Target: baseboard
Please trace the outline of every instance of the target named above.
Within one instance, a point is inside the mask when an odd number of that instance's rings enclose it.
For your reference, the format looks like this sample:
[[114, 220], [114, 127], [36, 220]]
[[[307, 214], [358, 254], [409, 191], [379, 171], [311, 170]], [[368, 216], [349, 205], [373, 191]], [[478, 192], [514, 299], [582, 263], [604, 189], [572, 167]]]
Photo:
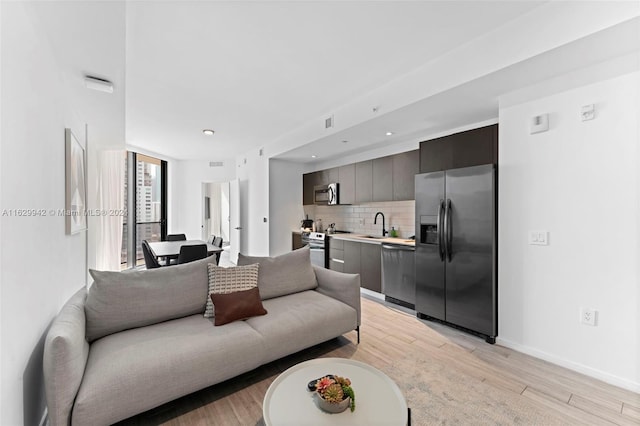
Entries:
[[640, 383], [628, 380], [594, 368], [590, 367], [562, 358], [547, 353], [528, 346], [507, 340], [498, 336], [496, 339], [496, 343], [514, 350], [549, 362], [610, 384], [622, 388], [629, 390], [633, 392], [640, 393]]
[[373, 291], [361, 287], [361, 294], [364, 295], [383, 301], [385, 300], [385, 296], [383, 294]]
[[38, 426], [47, 426], [49, 425], [48, 416], [48, 411], [47, 407], [45, 407], [41, 418], [39, 423]]

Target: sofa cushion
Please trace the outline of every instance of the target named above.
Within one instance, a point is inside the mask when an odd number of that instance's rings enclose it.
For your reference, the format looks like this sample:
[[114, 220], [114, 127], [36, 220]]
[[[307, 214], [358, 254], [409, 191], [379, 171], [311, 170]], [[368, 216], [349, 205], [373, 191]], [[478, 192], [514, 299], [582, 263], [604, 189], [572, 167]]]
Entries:
[[201, 312], [195, 315], [145, 327], [133, 329], [110, 335], [96, 341], [92, 344], [84, 378], [77, 396], [72, 416], [72, 424], [83, 425], [111, 424], [198, 390], [223, 381], [255, 368], [263, 363], [264, 350], [263, 339], [257, 332], [243, 321], [234, 322], [221, 327], [215, 327], [210, 319], [203, 318]]
[[207, 296], [208, 284], [207, 265], [215, 261], [214, 256], [185, 264], [148, 270], [136, 271], [124, 273], [120, 272], [89, 270], [95, 281], [89, 289], [85, 305], [85, 311], [87, 320], [86, 335], [89, 342], [116, 332], [157, 323], [168, 320], [204, 312]]
[[307, 291], [263, 301], [263, 305], [269, 314], [264, 316], [250, 318], [245, 322], [263, 336], [266, 345], [265, 362], [269, 362], [311, 346], [315, 345], [355, 329], [357, 325], [357, 314], [355, 309], [337, 300], [314, 291]]
[[258, 286], [258, 275], [259, 265], [255, 264], [225, 268], [212, 264], [208, 264], [208, 283], [209, 283], [206, 307], [204, 317], [209, 318], [214, 317], [214, 304], [209, 296], [212, 294], [226, 294], [239, 291], [252, 289]]
[[268, 314], [262, 304], [258, 288], [255, 287], [251, 289], [224, 294], [220, 294], [212, 293], [210, 296], [215, 307], [215, 326], [219, 326], [227, 324], [231, 322], [248, 318]]
[[252, 257], [239, 254], [238, 259], [238, 265], [246, 265], [256, 263], [260, 264], [260, 270], [258, 276], [258, 286], [262, 299], [265, 300], [302, 291], [315, 289], [318, 286], [316, 278], [310, 259], [310, 251], [309, 247], [305, 247], [276, 257]]

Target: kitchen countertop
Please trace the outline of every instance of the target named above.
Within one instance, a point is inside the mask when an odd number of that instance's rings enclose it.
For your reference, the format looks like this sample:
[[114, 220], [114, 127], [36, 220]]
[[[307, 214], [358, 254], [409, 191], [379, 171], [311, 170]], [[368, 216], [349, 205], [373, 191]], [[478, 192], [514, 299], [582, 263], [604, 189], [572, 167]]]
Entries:
[[365, 243], [376, 244], [380, 244], [384, 243], [411, 246], [415, 246], [415, 241], [404, 238], [382, 237], [373, 238], [369, 238], [364, 234], [328, 234], [330, 238], [351, 241], [355, 241]]

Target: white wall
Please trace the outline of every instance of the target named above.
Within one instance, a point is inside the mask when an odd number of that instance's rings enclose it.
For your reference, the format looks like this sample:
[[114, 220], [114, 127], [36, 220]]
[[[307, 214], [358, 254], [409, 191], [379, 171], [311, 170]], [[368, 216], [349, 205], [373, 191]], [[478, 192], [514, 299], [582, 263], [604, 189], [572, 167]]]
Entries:
[[302, 195], [302, 180], [303, 164], [275, 159], [269, 159], [269, 214], [270, 218], [269, 231], [269, 256], [276, 256], [291, 251], [292, 245], [291, 230], [299, 230], [304, 213]]
[[[633, 390], [640, 391], [640, 284], [638, 268], [640, 235], [639, 116], [639, 72], [536, 98], [547, 91], [542, 87], [533, 88], [534, 99], [500, 107], [499, 181], [499, 339], [500, 343]], [[550, 114], [549, 132], [529, 135], [530, 117], [542, 113]], [[579, 324], [579, 310], [582, 306], [599, 310], [598, 325], [594, 327]], [[550, 234], [548, 246], [527, 245], [528, 230], [547, 230]], [[596, 106], [596, 120], [580, 121], [580, 108], [588, 103]]]
[[168, 226], [168, 233], [185, 233], [188, 239], [201, 239], [203, 211], [203, 204], [202, 183], [219, 182], [226, 182], [236, 178], [236, 167], [234, 159], [225, 159], [223, 167], [210, 167], [209, 161], [191, 160], [173, 161], [169, 184], [172, 188], [171, 210]]
[[220, 235], [223, 239], [223, 243], [225, 244], [229, 242], [230, 234], [230, 187], [229, 182], [225, 182], [220, 184], [221, 190], [221, 201], [220, 205], [221, 213], [220, 211], [221, 219], [221, 235]]
[[258, 149], [237, 158], [237, 175], [240, 181], [241, 203], [241, 253], [254, 256], [268, 256], [270, 247], [269, 240], [269, 163], [267, 154], [261, 155]]
[[[74, 85], [82, 81], [82, 75], [70, 66], [67, 55], [72, 49], [62, 52], [52, 47], [54, 38], [74, 31], [68, 20], [77, 20], [84, 25], [100, 27], [109, 19], [116, 28], [124, 17], [117, 9], [123, 5], [101, 5], [113, 13], [107, 18], [100, 14], [90, 14], [81, 4], [67, 3], [63, 13], [49, 15], [49, 5], [31, 2], [2, 2], [1, 100], [2, 105], [0, 159], [1, 209], [45, 209], [46, 216], [30, 217], [1, 216], [0, 277], [3, 295], [0, 299], [0, 339], [2, 343], [0, 425], [38, 424], [44, 409], [42, 381], [42, 339], [52, 320], [67, 299], [86, 283], [87, 251], [87, 232], [65, 235], [65, 217], [48, 214], [49, 209], [62, 209], [65, 205], [65, 128], [71, 128], [81, 142], [85, 143], [85, 122], [91, 130], [91, 115], [85, 111], [84, 91]], [[92, 136], [97, 142], [102, 136], [97, 130]], [[122, 128], [121, 123], [113, 122], [113, 127]], [[41, 25], [45, 16], [47, 25]]]

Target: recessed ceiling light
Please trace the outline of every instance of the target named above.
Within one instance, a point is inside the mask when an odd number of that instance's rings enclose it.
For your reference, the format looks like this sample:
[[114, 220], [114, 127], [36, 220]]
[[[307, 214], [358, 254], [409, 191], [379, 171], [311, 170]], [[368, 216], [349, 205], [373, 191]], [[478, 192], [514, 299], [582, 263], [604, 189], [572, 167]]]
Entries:
[[215, 133], [214, 130], [209, 129], [205, 129], [204, 128], [203, 133], [206, 135], [210, 136], [214, 134]]
[[348, 143], [348, 141], [346, 140], [342, 140], [343, 145], [344, 144]]
[[317, 156], [316, 155], [312, 155], [311, 158], [317, 158]]
[[390, 136], [394, 134], [393, 132], [388, 131], [387, 133], [386, 131], [386, 136]]

